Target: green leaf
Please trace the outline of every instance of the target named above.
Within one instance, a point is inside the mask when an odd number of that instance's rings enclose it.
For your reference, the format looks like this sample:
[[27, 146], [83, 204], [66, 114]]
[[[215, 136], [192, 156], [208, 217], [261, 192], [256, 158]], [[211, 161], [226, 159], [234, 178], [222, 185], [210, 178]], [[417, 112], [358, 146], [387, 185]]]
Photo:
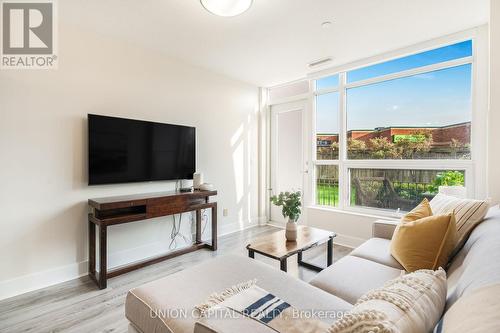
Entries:
[[294, 192], [290, 192], [282, 192], [277, 196], [275, 195], [271, 196], [270, 200], [274, 205], [278, 206], [282, 206], [282, 214], [285, 218], [289, 218], [295, 221], [300, 217], [301, 211], [300, 206], [302, 205], [301, 200], [301, 191]]

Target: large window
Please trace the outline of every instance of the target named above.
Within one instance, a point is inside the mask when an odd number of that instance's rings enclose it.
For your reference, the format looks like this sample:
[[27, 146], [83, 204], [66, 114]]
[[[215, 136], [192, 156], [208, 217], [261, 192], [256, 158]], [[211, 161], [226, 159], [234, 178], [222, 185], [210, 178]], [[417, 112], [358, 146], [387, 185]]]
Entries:
[[471, 63], [454, 67], [348, 89], [347, 90], [347, 118], [348, 158], [353, 159], [470, 159], [471, 91]]
[[315, 84], [315, 140], [316, 144], [315, 165], [315, 204], [325, 206], [357, 207], [408, 211], [424, 198], [431, 198], [436, 195], [441, 180], [451, 176], [459, 184], [465, 185], [470, 183], [469, 174], [464, 171], [472, 166], [472, 96], [473, 46], [470, 40], [423, 52], [318, 79]]
[[332, 92], [316, 96], [316, 130], [317, 160], [337, 160], [339, 157], [339, 92]]

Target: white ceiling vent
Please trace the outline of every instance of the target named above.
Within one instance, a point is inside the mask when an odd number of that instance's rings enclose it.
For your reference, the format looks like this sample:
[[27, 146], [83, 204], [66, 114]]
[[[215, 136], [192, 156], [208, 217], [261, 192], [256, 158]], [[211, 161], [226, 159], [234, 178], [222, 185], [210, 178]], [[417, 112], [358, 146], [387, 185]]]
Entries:
[[333, 58], [329, 57], [325, 58], [324, 58], [310, 62], [308, 65], [309, 68], [312, 69], [330, 64], [333, 60]]

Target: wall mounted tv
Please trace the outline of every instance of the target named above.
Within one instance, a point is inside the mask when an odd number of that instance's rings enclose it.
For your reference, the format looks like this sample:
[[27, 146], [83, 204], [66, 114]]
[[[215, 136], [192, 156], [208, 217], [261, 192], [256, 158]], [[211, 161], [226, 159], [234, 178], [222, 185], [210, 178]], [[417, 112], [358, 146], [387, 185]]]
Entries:
[[88, 137], [89, 185], [166, 180], [192, 179], [195, 168], [195, 127], [190, 127], [104, 116], [88, 114]]

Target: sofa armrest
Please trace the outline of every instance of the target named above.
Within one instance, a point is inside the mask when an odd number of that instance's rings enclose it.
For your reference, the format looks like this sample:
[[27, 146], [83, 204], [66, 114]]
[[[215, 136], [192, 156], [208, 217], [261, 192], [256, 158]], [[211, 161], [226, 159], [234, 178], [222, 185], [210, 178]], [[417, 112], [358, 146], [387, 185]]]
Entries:
[[397, 225], [398, 225], [399, 221], [382, 220], [378, 220], [373, 223], [372, 228], [372, 237], [377, 238], [382, 238], [390, 240], [392, 237]]

